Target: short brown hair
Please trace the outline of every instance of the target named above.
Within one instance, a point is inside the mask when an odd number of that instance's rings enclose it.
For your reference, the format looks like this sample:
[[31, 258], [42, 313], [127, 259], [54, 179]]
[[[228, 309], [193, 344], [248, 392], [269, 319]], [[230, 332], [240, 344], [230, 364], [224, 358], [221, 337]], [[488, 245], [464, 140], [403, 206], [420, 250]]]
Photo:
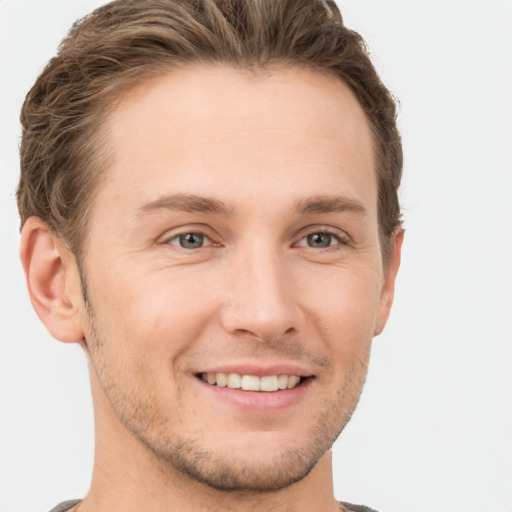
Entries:
[[240, 69], [260, 69], [271, 65], [302, 66], [336, 76], [350, 87], [365, 112], [372, 132], [377, 164], [379, 230], [384, 262], [388, 262], [391, 236], [400, 223], [398, 192], [402, 169], [402, 147], [396, 121], [395, 102], [370, 62], [364, 41], [357, 33], [345, 27], [339, 10], [333, 0], [117, 0], [100, 8], [75, 24], [28, 94], [22, 109], [21, 175], [17, 195], [22, 226], [29, 216], [38, 216], [66, 241], [75, 255], [80, 255], [87, 229], [87, 219], [103, 170], [108, 167], [108, 147], [101, 139], [101, 126], [123, 92], [144, 80], [167, 72], [174, 67], [189, 63], [228, 64]]

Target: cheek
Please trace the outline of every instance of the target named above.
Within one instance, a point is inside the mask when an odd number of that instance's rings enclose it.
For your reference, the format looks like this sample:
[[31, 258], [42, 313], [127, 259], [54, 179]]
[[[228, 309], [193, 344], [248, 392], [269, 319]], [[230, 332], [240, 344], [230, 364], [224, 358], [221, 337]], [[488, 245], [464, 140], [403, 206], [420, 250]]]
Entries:
[[[159, 361], [159, 356], [169, 358], [170, 354], [176, 357], [182, 352], [187, 350], [200, 335], [215, 310], [215, 306], [201, 281], [197, 279], [192, 279], [169, 272], [157, 272], [137, 276], [128, 272], [119, 272], [117, 278], [104, 276], [101, 288], [97, 288], [91, 300], [104, 331], [110, 343], [123, 346], [124, 351], [156, 356], [155, 362]], [[122, 293], [112, 293], [113, 290], [122, 290]]]
[[[148, 276], [144, 278], [115, 280], [112, 275], [102, 280], [90, 281], [92, 313], [87, 320], [86, 338], [94, 368], [99, 380], [113, 407], [122, 415], [130, 415], [129, 404], [143, 404], [140, 409], [147, 417], [150, 412], [148, 408], [157, 406], [165, 410], [165, 401], [178, 401], [181, 394], [179, 383], [184, 364], [183, 354], [188, 352], [198, 339], [209, 315], [208, 301], [193, 300], [196, 290], [185, 287], [180, 293], [173, 284], [180, 284], [175, 280], [165, 281], [161, 276], [157, 279]], [[123, 293], [111, 293], [123, 289]], [[177, 386], [168, 386], [173, 381]]]
[[318, 285], [314, 289], [310, 287], [308, 293], [304, 295], [307, 299], [309, 315], [316, 325], [329, 348], [339, 356], [348, 360], [352, 359], [362, 352], [368, 351], [375, 329], [377, 314], [379, 310], [380, 296], [380, 276], [374, 272], [365, 272], [354, 269], [339, 269], [337, 272], [333, 272], [329, 278], [322, 281], [317, 281]]

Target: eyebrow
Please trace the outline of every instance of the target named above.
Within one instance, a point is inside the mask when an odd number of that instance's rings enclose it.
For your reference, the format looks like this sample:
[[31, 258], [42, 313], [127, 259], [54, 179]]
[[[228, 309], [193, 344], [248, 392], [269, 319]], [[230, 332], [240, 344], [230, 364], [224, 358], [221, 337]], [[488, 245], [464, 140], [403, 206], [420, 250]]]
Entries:
[[175, 194], [158, 198], [145, 204], [138, 209], [139, 215], [155, 211], [161, 209], [167, 209], [192, 213], [209, 213], [227, 216], [232, 216], [236, 208], [216, 199], [188, 194]]
[[322, 196], [314, 196], [300, 201], [296, 206], [297, 211], [303, 214], [318, 214], [338, 212], [345, 212], [345, 211], [357, 213], [365, 216], [369, 215], [367, 209], [357, 200], [343, 196]]
[[[141, 215], [161, 209], [167, 209], [192, 213], [207, 213], [228, 216], [232, 216], [235, 212], [235, 207], [213, 198], [189, 194], [174, 194], [158, 198], [142, 205], [138, 210], [138, 214]], [[367, 216], [367, 210], [361, 203], [353, 199], [342, 196], [327, 196], [321, 195], [307, 198], [300, 201], [295, 205], [295, 210], [302, 214], [318, 214], [349, 211], [361, 214]]]

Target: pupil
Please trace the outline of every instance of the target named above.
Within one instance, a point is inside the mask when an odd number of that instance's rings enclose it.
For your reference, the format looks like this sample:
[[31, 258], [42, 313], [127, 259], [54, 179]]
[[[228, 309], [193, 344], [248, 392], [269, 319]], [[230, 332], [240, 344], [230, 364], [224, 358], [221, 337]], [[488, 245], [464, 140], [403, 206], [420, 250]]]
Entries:
[[324, 248], [329, 247], [331, 243], [331, 235], [326, 233], [316, 233], [308, 235], [308, 243], [311, 247]]
[[202, 246], [204, 238], [203, 235], [196, 233], [188, 233], [188, 234], [180, 236], [180, 245], [185, 248], [198, 248]]

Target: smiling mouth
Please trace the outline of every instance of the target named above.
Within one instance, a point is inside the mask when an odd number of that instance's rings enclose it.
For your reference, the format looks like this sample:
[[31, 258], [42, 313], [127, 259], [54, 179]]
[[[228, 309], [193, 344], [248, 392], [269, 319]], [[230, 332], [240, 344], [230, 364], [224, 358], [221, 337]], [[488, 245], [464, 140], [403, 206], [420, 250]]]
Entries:
[[237, 373], [221, 373], [203, 372], [196, 375], [198, 378], [213, 386], [250, 391], [273, 392], [294, 388], [310, 377], [302, 377], [295, 375], [273, 375], [267, 376], [241, 375]]

